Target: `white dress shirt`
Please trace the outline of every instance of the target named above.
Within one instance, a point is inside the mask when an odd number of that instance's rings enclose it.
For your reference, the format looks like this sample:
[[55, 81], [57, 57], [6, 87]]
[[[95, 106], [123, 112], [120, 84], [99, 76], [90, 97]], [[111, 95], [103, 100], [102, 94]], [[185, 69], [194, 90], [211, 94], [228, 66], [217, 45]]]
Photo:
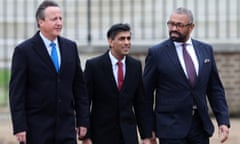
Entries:
[[[109, 56], [111, 61], [113, 73], [115, 80], [115, 81], [118, 86], [118, 65], [117, 64], [118, 60], [112, 55], [111, 51], [109, 51]], [[123, 75], [125, 78], [126, 66], [125, 61], [126, 57], [124, 57], [121, 61], [123, 65]]]
[[59, 46], [57, 39], [56, 39], [53, 41], [48, 40], [40, 31], [40, 36], [42, 39], [45, 45], [45, 46], [47, 49], [49, 55], [51, 58], [51, 54], [52, 46], [51, 48], [50, 43], [54, 42], [56, 44], [56, 48], [58, 57], [59, 68], [60, 68], [61, 62], [61, 57], [60, 53]]

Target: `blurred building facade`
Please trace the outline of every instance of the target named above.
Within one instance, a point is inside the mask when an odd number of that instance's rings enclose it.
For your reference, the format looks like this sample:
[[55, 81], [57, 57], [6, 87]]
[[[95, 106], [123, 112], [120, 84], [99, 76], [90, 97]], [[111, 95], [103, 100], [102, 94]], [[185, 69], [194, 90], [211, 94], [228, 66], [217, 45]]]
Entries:
[[[78, 45], [83, 67], [86, 59], [108, 50], [106, 35], [106, 31], [112, 24], [121, 22], [124, 23], [129, 23], [132, 28], [132, 47], [131, 54], [141, 60], [144, 66], [144, 60], [149, 47], [160, 42], [168, 37], [166, 22], [171, 12], [178, 7], [187, 7], [193, 11], [196, 25], [192, 37], [209, 43], [213, 45], [220, 76], [222, 77], [231, 114], [236, 115], [240, 113], [240, 24], [240, 1], [238, 0], [188, 0], [56, 0], [62, 8], [63, 12], [63, 21], [64, 23], [63, 36], [67, 37], [76, 41]], [[12, 53], [15, 46], [22, 41], [32, 36], [37, 30], [35, 19], [35, 12], [38, 5], [42, 0], [0, 0], [0, 69], [9, 69]], [[8, 97], [6, 91], [3, 97]]]

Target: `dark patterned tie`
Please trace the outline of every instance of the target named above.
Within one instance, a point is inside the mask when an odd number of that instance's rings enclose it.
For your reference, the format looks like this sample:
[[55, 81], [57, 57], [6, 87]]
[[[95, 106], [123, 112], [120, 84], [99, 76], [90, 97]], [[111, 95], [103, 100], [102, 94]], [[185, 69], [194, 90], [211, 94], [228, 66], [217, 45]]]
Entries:
[[189, 82], [192, 87], [194, 86], [196, 81], [196, 76], [197, 78], [195, 69], [191, 56], [189, 54], [186, 49], [186, 44], [183, 44], [182, 47], [183, 52], [183, 56], [184, 60], [187, 73]]
[[123, 83], [123, 66], [122, 62], [117, 62], [118, 68], [118, 90], [120, 91], [122, 87]]
[[59, 71], [59, 65], [57, 52], [56, 48], [56, 45], [53, 41], [51, 44], [50, 42], [50, 47], [52, 48], [51, 53], [51, 57], [54, 65], [57, 72]]

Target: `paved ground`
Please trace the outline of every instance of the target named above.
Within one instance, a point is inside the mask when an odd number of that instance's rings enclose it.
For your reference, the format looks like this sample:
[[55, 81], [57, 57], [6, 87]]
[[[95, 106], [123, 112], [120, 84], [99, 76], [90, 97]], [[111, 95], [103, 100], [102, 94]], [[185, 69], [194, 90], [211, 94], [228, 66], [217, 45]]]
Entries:
[[[8, 113], [0, 113], [0, 144], [17, 144], [17, 142], [15, 138], [12, 134], [12, 127], [10, 121], [10, 115], [9, 117]], [[240, 118], [233, 118], [232, 117], [231, 122], [230, 136], [226, 144], [240, 144]], [[217, 130], [216, 130], [214, 135], [210, 140], [212, 141], [209, 143], [214, 144], [220, 144], [219, 140], [217, 136]], [[216, 124], [214, 120], [213, 120], [215, 125], [216, 127]], [[78, 143], [80, 144], [80, 142]]]

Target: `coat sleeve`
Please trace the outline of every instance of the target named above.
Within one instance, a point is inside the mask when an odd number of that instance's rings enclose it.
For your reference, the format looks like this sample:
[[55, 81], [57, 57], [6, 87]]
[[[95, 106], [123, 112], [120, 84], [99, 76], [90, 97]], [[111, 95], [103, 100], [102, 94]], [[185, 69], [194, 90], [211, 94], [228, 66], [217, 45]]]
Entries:
[[11, 75], [9, 89], [9, 96], [10, 108], [13, 126], [13, 133], [15, 134], [19, 132], [26, 131], [27, 127], [26, 116], [25, 104], [27, 102], [25, 101], [26, 97], [26, 88], [27, 78], [26, 74], [27, 64], [26, 57], [25, 57], [23, 49], [19, 47], [16, 47], [13, 54], [12, 60], [11, 71]]
[[76, 69], [76, 70], [73, 87], [74, 91], [75, 102], [76, 110], [77, 124], [78, 128], [80, 126], [89, 127], [89, 102], [88, 95], [87, 91], [86, 82], [84, 78], [82, 69], [80, 63], [80, 59], [78, 55], [76, 44], [75, 43], [76, 62], [77, 60]]
[[143, 80], [145, 93], [146, 114], [147, 120], [147, 131], [149, 132], [155, 131], [155, 116], [153, 107], [154, 105], [154, 93], [156, 86], [157, 75], [156, 72], [156, 62], [155, 60], [153, 48], [150, 48], [148, 52], [148, 54], [145, 60], [145, 64], [143, 76]]
[[145, 108], [146, 108], [144, 96], [144, 89], [142, 77], [142, 67], [140, 61], [138, 64], [138, 80], [139, 80], [134, 101], [134, 109], [136, 116], [136, 118], [140, 135], [142, 139], [147, 138], [153, 137], [152, 136], [152, 132], [147, 129], [147, 119], [146, 112], [147, 112]]
[[210, 52], [212, 57], [212, 66], [209, 80], [207, 88], [207, 94], [209, 101], [210, 104], [217, 121], [218, 125], [226, 125], [229, 127], [230, 127], [229, 114], [228, 107], [223, 86], [219, 76], [215, 60], [213, 55], [213, 51], [211, 46], [210, 48]]

